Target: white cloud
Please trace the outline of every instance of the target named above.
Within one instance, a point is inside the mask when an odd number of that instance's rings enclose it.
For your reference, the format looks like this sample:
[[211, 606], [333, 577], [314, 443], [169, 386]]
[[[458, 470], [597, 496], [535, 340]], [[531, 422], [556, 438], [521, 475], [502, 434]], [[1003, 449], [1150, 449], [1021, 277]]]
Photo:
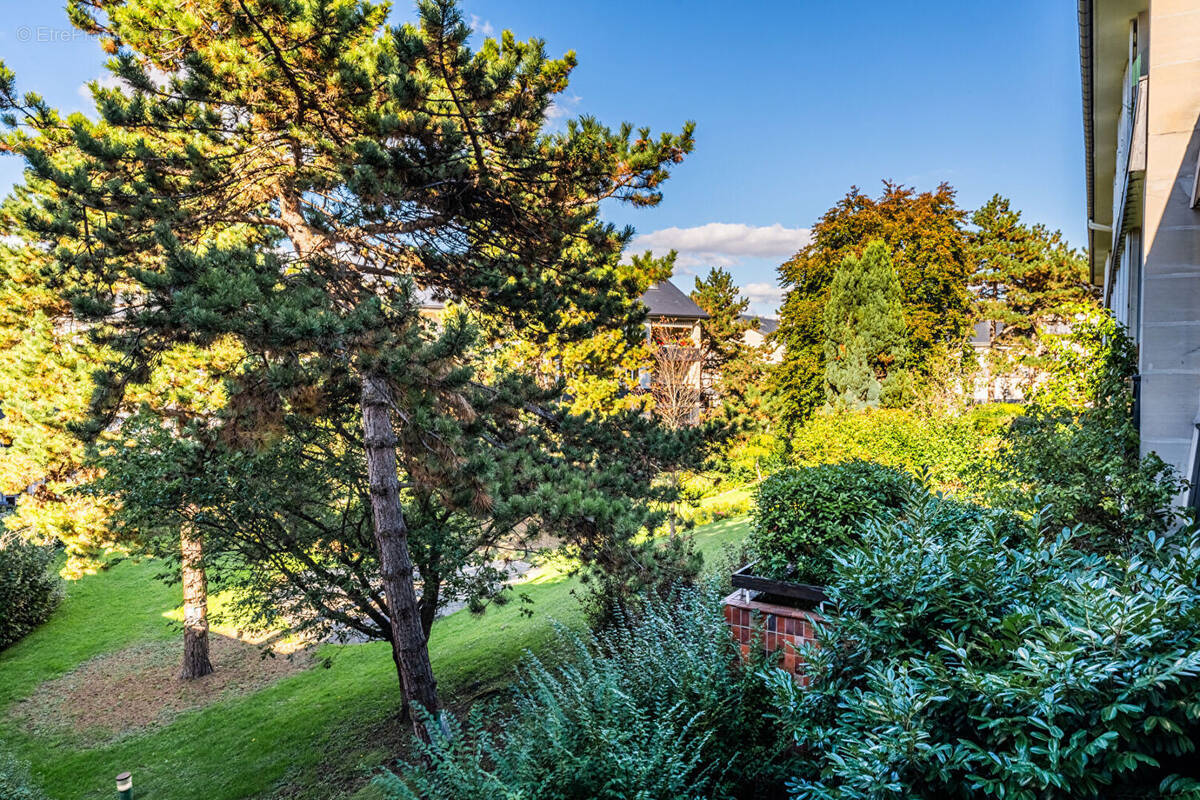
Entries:
[[575, 111], [582, 99], [580, 95], [561, 95], [554, 98], [550, 103], [546, 111], [546, 119], [551, 122], [556, 122], [569, 116], [573, 116]]
[[478, 15], [471, 14], [469, 26], [475, 33], [479, 33], [485, 36], [490, 36], [495, 32], [495, 28], [490, 21], [481, 19]]
[[[131, 86], [125, 81], [110, 72], [107, 72], [93, 79], [103, 89], [117, 89], [130, 90]], [[167, 86], [170, 74], [152, 66], [147, 73], [151, 83], [160, 88]], [[90, 107], [93, 100], [89, 81], [80, 85], [77, 90], [78, 94]]]
[[[127, 88], [125, 82], [116, 76], [110, 73], [106, 73], [94, 79], [102, 89]], [[92, 82], [87, 82], [80, 85], [77, 90], [80, 97], [90, 103], [92, 99], [90, 84]]]
[[811, 233], [808, 228], [787, 228], [778, 223], [768, 226], [753, 226], [737, 223], [713, 223], [687, 228], [672, 227], [636, 236], [628, 247], [632, 253], [650, 249], [658, 256], [672, 249], [679, 251], [678, 266], [691, 267], [706, 265], [729, 267], [744, 257], [771, 258], [784, 259], [791, 256], [810, 241]]
[[742, 289], [742, 294], [749, 299], [755, 307], [776, 307], [782, 302], [785, 292], [781, 287], [770, 283], [762, 282], [755, 282], [746, 284]]

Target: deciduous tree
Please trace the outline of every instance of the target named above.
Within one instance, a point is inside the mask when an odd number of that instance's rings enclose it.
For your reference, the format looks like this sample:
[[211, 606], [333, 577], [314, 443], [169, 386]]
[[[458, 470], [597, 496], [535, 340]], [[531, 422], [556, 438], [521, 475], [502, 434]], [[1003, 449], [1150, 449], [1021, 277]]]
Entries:
[[880, 239], [889, 247], [903, 294], [902, 307], [908, 328], [911, 368], [919, 375], [926, 371], [942, 343], [961, 341], [972, 320], [972, 299], [967, 287], [970, 265], [966, 235], [963, 228], [966, 213], [956, 205], [954, 189], [945, 183], [926, 193], [885, 180], [882, 195], [876, 200], [854, 188], [813, 226], [811, 242], [779, 268], [780, 285], [787, 290], [777, 337], [787, 348], [784, 362], [776, 373], [775, 383], [790, 423], [800, 422], [825, 402], [824, 309], [836, 270], [847, 255], [860, 255], [869, 242]]

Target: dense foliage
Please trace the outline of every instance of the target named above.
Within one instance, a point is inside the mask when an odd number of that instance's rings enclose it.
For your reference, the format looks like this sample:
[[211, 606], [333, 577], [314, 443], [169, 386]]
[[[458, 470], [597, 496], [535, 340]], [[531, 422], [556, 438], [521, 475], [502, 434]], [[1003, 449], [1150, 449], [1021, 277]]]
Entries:
[[906, 401], [911, 393], [911, 379], [907, 369], [908, 337], [902, 303], [902, 292], [887, 245], [879, 240], [867, 245], [861, 256], [847, 255], [834, 274], [824, 312], [824, 349], [826, 392], [829, 405], [834, 408], [895, 407]]
[[1000, 797], [1027, 800], [1132, 795], [1194, 796], [1199, 787], [1194, 744], [1200, 722], [1200, 535], [1182, 536], [1175, 545], [1154, 538], [1141, 556], [1104, 558], [1075, 548], [1078, 530], [1054, 535], [1039, 516], [1023, 523], [997, 514], [945, 515], [940, 498], [915, 495], [900, 517], [866, 526], [859, 546], [841, 554], [828, 588], [832, 610], [819, 636], [820, 647], [808, 653], [813, 684], [800, 691], [786, 674], [765, 674], [780, 698], [779, 720], [815, 758], [791, 783], [794, 797], [807, 799]]
[[824, 584], [830, 575], [836, 554], [857, 542], [859, 528], [870, 518], [894, 514], [914, 484], [912, 477], [898, 470], [867, 461], [849, 462], [783, 470], [767, 478], [757, 490], [750, 546], [759, 560], [755, 572], [807, 583]]
[[905, 409], [877, 409], [860, 412], [823, 412], [815, 415], [798, 428], [790, 440], [792, 463], [807, 466], [858, 459], [871, 461], [916, 475], [924, 475], [931, 484], [940, 489], [959, 492], [972, 487], [981, 469], [992, 461], [1010, 421], [1021, 411], [1019, 406], [990, 404], [973, 408], [963, 415], [927, 414]]
[[0, 746], [0, 785], [3, 789], [5, 800], [47, 800], [46, 796], [36, 785], [31, 777], [28, 765], [2, 746]]
[[53, 570], [56, 555], [53, 546], [36, 544], [0, 528], [0, 650], [14, 643], [49, 618], [61, 599], [61, 581]]
[[1102, 550], [1122, 549], [1148, 532], [1166, 533], [1179, 519], [1180, 510], [1172, 505], [1183, 486], [1179, 476], [1153, 452], [1141, 457], [1133, 411], [1134, 399], [1130, 378], [1136, 370], [1138, 351], [1124, 329], [1108, 312], [1083, 310], [1074, 321], [1070, 333], [1051, 341], [1047, 382], [1036, 391], [1032, 401], [1008, 429], [992, 473], [994, 502], [1031, 513], [1048, 504], [1055, 526], [1081, 526], [1089, 546]]
[[1088, 278], [1087, 258], [1067, 245], [1060, 231], [1051, 231], [1042, 224], [1029, 225], [1021, 221], [1021, 214], [1003, 197], [996, 195], [971, 215], [972, 230], [969, 235], [973, 271], [971, 283], [975, 293], [979, 317], [985, 323], [989, 349], [984, 353], [991, 375], [1010, 373], [1022, 367], [1038, 367], [1041, 362], [1044, 331], [1067, 323], [1072, 307], [1095, 302], [1095, 291]]
[[[68, 302], [49, 288], [41, 274], [48, 258], [35, 248], [18, 246], [13, 239], [0, 245], [0, 348], [5, 354], [0, 363], [0, 442], [5, 446], [0, 463], [0, 492], [18, 494], [17, 509], [2, 523], [29, 540], [61, 543], [66, 554], [65, 573], [73, 577], [95, 567], [96, 558], [114, 544], [107, 524], [109, 509], [106, 499], [82, 494], [73, 490], [96, 475], [86, 462], [85, 447], [68, 428], [85, 416], [92, 388], [91, 371], [95, 364], [83, 328], [70, 320]], [[9, 202], [0, 207], [0, 228], [10, 235], [18, 231], [11, 217], [20, 204]]]
[[824, 312], [836, 271], [846, 255], [860, 255], [869, 242], [881, 240], [890, 248], [903, 294], [902, 305], [907, 328], [911, 370], [921, 375], [928, 371], [945, 342], [960, 341], [972, 321], [972, 300], [968, 290], [969, 254], [963, 224], [966, 213], [956, 205], [954, 189], [944, 183], [932, 192], [923, 192], [885, 181], [882, 195], [876, 200], [853, 188], [812, 227], [812, 241], [779, 268], [780, 285], [786, 290], [777, 337], [788, 349], [775, 381], [788, 421], [797, 425], [825, 403], [825, 339]]
[[[470, 31], [453, 0], [426, 0], [418, 5], [419, 24], [390, 24], [387, 3], [228, 3], [216, 0], [164, 5], [154, 0], [72, 0], [71, 21], [109, 50], [114, 85], [90, 84], [97, 116], [64, 119], [36, 93], [18, 93], [14, 73], [0, 65], [5, 148], [23, 158], [28, 168], [19, 217], [26, 237], [53, 257], [52, 278], [70, 289], [71, 310], [109, 355], [97, 375], [88, 431], [96, 436], [127, 412], [128, 389], [147, 383], [161, 361], [177, 349], [233, 340], [245, 356], [223, 374], [227, 413], [216, 419], [166, 419], [180, 427], [203, 426], [193, 438], [201, 444], [212, 430], [249, 448], [289, 433], [288, 415], [343, 418], [346, 407], [359, 408], [380, 575], [404, 694], [434, 713], [436, 687], [420, 622], [401, 494], [408, 487], [441, 486], [454, 497], [473, 496], [465, 509], [484, 516], [494, 499], [468, 467], [485, 441], [500, 448], [527, 429], [560, 425], [552, 409], [563, 388], [546, 389], [526, 375], [488, 375], [479, 369], [474, 331], [462, 325], [431, 326], [420, 310], [422, 296], [451, 300], [530, 338], [587, 338], [604, 329], [632, 343], [643, 336], [635, 282], [618, 267], [631, 233], [599, 219], [602, 199], [654, 206], [671, 171], [693, 149], [692, 126], [657, 136], [627, 124], [613, 130], [587, 117], [550, 132], [546, 114], [576, 64], [573, 54], [551, 60], [540, 40], [520, 42], [508, 32], [469, 48]], [[591, 517], [583, 490], [555, 497], [580, 522]], [[588, 547], [609, 532], [595, 526], [580, 540]]]
[[511, 711], [476, 712], [450, 741], [436, 739], [429, 751], [431, 768], [410, 768], [379, 781], [389, 797], [406, 799], [519, 797], [523, 800], [730, 798], [770, 797], [796, 763], [786, 734], [765, 718], [772, 695], [751, 669], [739, 669], [737, 649], [727, 629], [719, 603], [711, 592], [690, 588], [663, 602], [651, 602], [639, 615], [600, 634], [582, 638], [564, 631], [562, 665], [552, 668], [531, 657], [514, 688]]

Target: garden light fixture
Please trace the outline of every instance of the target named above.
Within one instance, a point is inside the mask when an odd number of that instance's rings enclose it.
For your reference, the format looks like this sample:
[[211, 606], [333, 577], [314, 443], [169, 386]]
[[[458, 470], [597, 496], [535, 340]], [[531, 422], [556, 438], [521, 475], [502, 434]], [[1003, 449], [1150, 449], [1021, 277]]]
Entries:
[[119, 800], [132, 800], [132, 780], [131, 773], [127, 771], [121, 773], [116, 776], [116, 783]]

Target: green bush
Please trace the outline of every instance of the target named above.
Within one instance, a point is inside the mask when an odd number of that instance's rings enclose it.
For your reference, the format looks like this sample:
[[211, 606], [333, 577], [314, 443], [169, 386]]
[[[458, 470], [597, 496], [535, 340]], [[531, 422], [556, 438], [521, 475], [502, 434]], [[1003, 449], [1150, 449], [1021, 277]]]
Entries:
[[1070, 531], [1051, 536], [1038, 516], [1013, 533], [1013, 516], [946, 514], [942, 500], [927, 496], [894, 520], [867, 525], [859, 545], [840, 557], [828, 589], [832, 602], [816, 648], [807, 652], [813, 681], [809, 690], [798, 690], [789, 677], [769, 670], [761, 673], [778, 695], [777, 719], [815, 759], [802, 765], [791, 785], [793, 797], [814, 800], [1001, 797], [1022, 800], [1097, 797], [1197, 796], [1200, 761], [1194, 752], [1200, 717], [1200, 534], [1176, 546], [1155, 538], [1141, 557], [1107, 557], [1077, 550]]
[[988, 477], [992, 503], [1031, 513], [1048, 504], [1054, 516], [1048, 521], [1058, 527], [1082, 525], [1088, 547], [1101, 551], [1121, 551], [1146, 532], [1167, 533], [1185, 516], [1173, 503], [1185, 484], [1169, 466], [1153, 453], [1140, 456], [1138, 432], [1133, 421], [1133, 392], [1128, 378], [1136, 369], [1137, 349], [1120, 324], [1106, 312], [1096, 312], [1075, 321], [1071, 334], [1051, 343], [1048, 380], [1038, 389], [1025, 413], [1012, 422]]
[[5, 749], [0, 744], [0, 796], [7, 800], [46, 800], [46, 795], [34, 784], [27, 764]]
[[852, 544], [862, 523], [873, 516], [894, 512], [914, 485], [913, 479], [901, 471], [866, 461], [849, 461], [844, 463], [789, 469], [775, 474], [762, 483], [756, 495], [750, 546], [759, 561], [756, 571], [780, 578], [789, 577], [801, 582], [823, 583], [830, 570], [834, 553]]
[[994, 456], [1002, 433], [1011, 419], [1019, 413], [1021, 407], [1005, 404], [978, 406], [961, 416], [931, 416], [905, 409], [872, 409], [854, 412], [823, 412], [811, 417], [793, 436], [791, 445], [794, 464], [805, 466], [860, 460], [872, 461], [916, 475], [924, 475], [938, 489], [957, 492], [972, 485], [976, 472]]
[[61, 581], [51, 568], [56, 554], [52, 547], [35, 544], [0, 529], [0, 651], [24, 636], [47, 619], [61, 599]]
[[531, 657], [515, 686], [512, 711], [475, 713], [465, 726], [454, 725], [451, 740], [437, 739], [428, 751], [431, 767], [415, 766], [378, 780], [391, 798], [521, 798], [525, 800], [572, 800], [583, 798], [658, 800], [767, 797], [783, 788], [783, 779], [796, 768], [787, 735], [765, 719], [772, 695], [752, 669], [742, 669], [715, 592], [686, 588], [669, 601], [649, 600], [637, 619], [619, 624], [601, 635], [584, 638], [565, 632], [560, 634], [568, 652], [562, 666], [552, 669]]

